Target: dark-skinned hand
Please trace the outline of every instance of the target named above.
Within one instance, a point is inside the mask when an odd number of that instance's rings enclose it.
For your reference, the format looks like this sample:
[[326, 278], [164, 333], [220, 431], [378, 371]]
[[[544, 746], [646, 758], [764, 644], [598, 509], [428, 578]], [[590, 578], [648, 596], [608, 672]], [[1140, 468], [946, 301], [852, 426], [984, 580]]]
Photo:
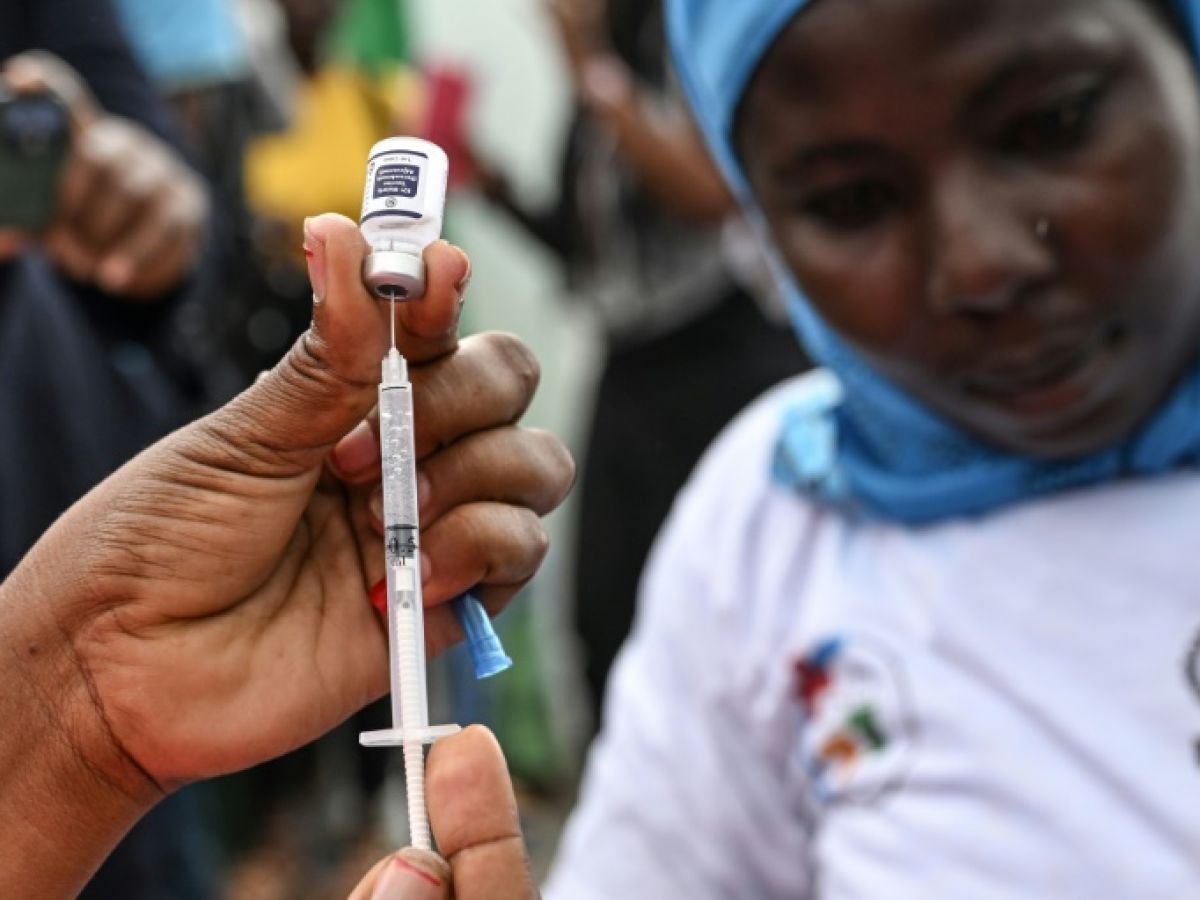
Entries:
[[[150, 447], [78, 502], [52, 527], [0, 589], [0, 675], [9, 687], [0, 697], [7, 737], [0, 737], [0, 812], [0, 873], [41, 872], [40, 897], [73, 885], [71, 865], [96, 865], [115, 837], [112, 822], [128, 824], [169, 789], [280, 755], [319, 736], [388, 689], [386, 634], [367, 595], [383, 572], [381, 543], [369, 511], [377, 464], [363, 445], [387, 342], [387, 309], [363, 289], [360, 272], [367, 248], [353, 221], [325, 215], [308, 222], [306, 242], [315, 297], [312, 325], [281, 363], [224, 407]], [[439, 242], [426, 250], [427, 295], [398, 308], [398, 345], [411, 362], [420, 471], [428, 651], [433, 654], [461, 636], [446, 601], [474, 584], [495, 612], [533, 575], [548, 547], [538, 516], [560, 503], [574, 476], [573, 462], [557, 439], [516, 425], [537, 384], [537, 363], [517, 339], [501, 334], [457, 340], [458, 312], [469, 268], [465, 253]]]

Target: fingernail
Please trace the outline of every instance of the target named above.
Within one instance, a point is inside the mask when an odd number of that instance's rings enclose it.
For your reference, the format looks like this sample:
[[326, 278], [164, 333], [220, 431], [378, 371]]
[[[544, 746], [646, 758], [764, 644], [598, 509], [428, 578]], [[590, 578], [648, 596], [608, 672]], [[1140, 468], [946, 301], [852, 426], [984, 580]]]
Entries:
[[369, 596], [370, 601], [380, 614], [386, 617], [387, 613], [387, 583], [385, 578], [381, 579], [370, 589]]
[[421, 565], [422, 586], [426, 585], [430, 580], [432, 576], [432, 572], [431, 561], [428, 555], [422, 551], [420, 555]]
[[435, 900], [444, 896], [443, 882], [441, 877], [432, 873], [399, 855], [392, 857], [383, 872], [372, 896], [372, 900]]
[[306, 257], [310, 281], [314, 295], [314, 302], [324, 301], [326, 288], [325, 255], [324, 241], [311, 227], [311, 219], [306, 218], [304, 222], [304, 252]]
[[383, 520], [383, 505], [382, 486], [377, 486], [372, 492], [369, 498], [368, 505], [369, 512], [382, 526]]
[[417, 476], [417, 495], [419, 512], [423, 514], [426, 512], [431, 492], [431, 486], [429, 480], [425, 474], [418, 471]]
[[378, 441], [369, 425], [366, 421], [362, 421], [348, 434], [339, 441], [332, 451], [333, 462], [339, 473], [345, 476], [351, 476], [359, 473], [379, 462], [380, 452]]

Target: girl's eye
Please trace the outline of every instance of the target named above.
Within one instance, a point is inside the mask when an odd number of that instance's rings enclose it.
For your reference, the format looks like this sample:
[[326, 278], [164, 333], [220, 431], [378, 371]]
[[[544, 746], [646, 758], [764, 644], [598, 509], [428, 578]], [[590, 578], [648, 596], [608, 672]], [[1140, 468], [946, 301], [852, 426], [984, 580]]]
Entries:
[[853, 231], [869, 227], [875, 224], [899, 205], [899, 193], [889, 184], [880, 180], [863, 180], [810, 195], [802, 203], [802, 212], [831, 230], [842, 231]]
[[1081, 147], [1090, 135], [1091, 129], [1103, 90], [1101, 86], [1093, 86], [1075, 91], [1017, 117], [1002, 131], [1000, 143], [1005, 152], [1031, 157], [1050, 157], [1068, 153]]

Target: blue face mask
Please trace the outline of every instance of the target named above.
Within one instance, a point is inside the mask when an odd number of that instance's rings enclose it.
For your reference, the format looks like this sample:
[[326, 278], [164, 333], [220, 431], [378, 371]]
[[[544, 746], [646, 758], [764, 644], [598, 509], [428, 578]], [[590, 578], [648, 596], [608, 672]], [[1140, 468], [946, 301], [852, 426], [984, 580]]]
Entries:
[[[882, 518], [915, 524], [984, 513], [1025, 499], [1130, 475], [1159, 473], [1200, 462], [1200, 363], [1140, 429], [1120, 444], [1083, 459], [1066, 462], [1043, 461], [1004, 451], [974, 438], [936, 414], [875, 372], [819, 317], [781, 263], [775, 262], [776, 275], [788, 299], [792, 319], [811, 356], [835, 375], [786, 412], [773, 470], [776, 480], [805, 493]], [[712, 153], [750, 220], [769, 247], [766, 231], [733, 148], [733, 118], [749, 80], [773, 41], [810, 0], [665, 0], [668, 35], [679, 78]], [[1188, 25], [1193, 51], [1200, 57], [1200, 0], [1174, 0]]]
[[190, 0], [184, 3], [165, 3], [161, 0], [117, 0], [115, 5], [139, 61], [157, 85], [171, 91], [200, 88], [244, 78], [250, 73], [250, 61], [247, 48], [230, 4], [216, 0]]

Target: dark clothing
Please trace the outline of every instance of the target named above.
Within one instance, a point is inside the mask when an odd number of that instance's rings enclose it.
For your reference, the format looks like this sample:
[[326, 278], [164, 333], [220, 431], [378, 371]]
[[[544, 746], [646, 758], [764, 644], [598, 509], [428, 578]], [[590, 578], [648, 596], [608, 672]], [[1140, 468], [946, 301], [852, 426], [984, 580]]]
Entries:
[[172, 121], [147, 78], [134, 59], [109, 0], [3, 0], [0, 4], [0, 61], [27, 50], [45, 50], [63, 58], [83, 77], [101, 106], [108, 112], [135, 120], [178, 147]]
[[213, 900], [219, 896], [216, 880], [219, 859], [202, 823], [211, 817], [203, 807], [208, 798], [205, 791], [210, 785], [196, 785], [170, 797], [138, 822], [81, 893], [78, 900]]
[[[176, 319], [194, 309], [194, 294], [205, 289], [196, 279], [173, 295], [149, 303], [126, 303], [92, 288], [68, 282], [39, 252], [31, 251], [0, 266], [0, 579], [6, 577], [33, 543], [71, 503], [148, 444], [189, 419], [199, 407], [201, 388], [197, 370], [172, 344]], [[135, 120], [179, 148], [169, 116], [130, 53], [108, 0], [0, 0], [0, 61], [27, 50], [42, 49], [59, 56], [80, 73], [104, 110]], [[195, 849], [202, 836], [193, 799], [186, 791], [163, 802], [145, 818], [111, 856], [81, 897], [132, 900], [201, 900], [215, 895], [211, 862]], [[198, 268], [207, 275], [216, 269], [206, 257]]]
[[0, 577], [6, 576], [53, 521], [75, 500], [148, 444], [187, 421], [197, 407], [197, 382], [157, 339], [163, 326], [163, 312], [122, 305], [93, 291], [67, 284], [40, 254], [28, 253], [0, 270], [0, 458]]
[[[197, 409], [201, 385], [195, 368], [172, 350], [167, 329], [185, 294], [184, 289], [157, 302], [128, 303], [93, 288], [69, 282], [35, 251], [0, 266], [0, 444], [0, 578], [5, 577], [29, 547], [67, 506], [144, 446], [188, 419]], [[84, 78], [100, 105], [109, 112], [133, 119], [178, 147], [168, 113], [132, 57], [108, 0], [0, 0], [0, 60], [33, 48], [58, 54]]]
[[809, 366], [792, 332], [767, 323], [749, 294], [733, 290], [717, 307], [676, 331], [629, 350], [610, 351], [598, 388], [581, 478], [580, 517], [575, 568], [575, 622], [582, 647], [586, 682], [596, 717], [600, 715], [607, 676], [633, 621], [638, 583], [652, 542], [699, 456], [722, 428], [755, 396]]

